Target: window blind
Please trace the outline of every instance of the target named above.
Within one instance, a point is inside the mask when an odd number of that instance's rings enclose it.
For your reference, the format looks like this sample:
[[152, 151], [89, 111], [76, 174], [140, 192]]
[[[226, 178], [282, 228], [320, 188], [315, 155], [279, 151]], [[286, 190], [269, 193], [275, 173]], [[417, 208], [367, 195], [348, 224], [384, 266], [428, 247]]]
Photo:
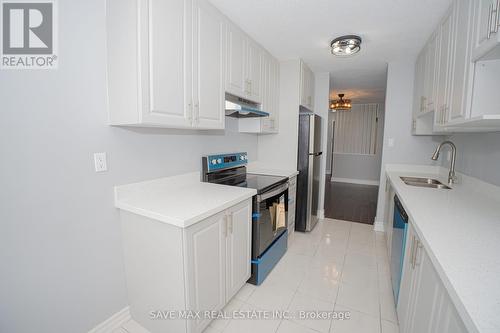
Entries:
[[376, 154], [377, 138], [378, 104], [355, 104], [350, 111], [337, 111], [335, 121], [334, 144], [334, 153], [370, 155]]

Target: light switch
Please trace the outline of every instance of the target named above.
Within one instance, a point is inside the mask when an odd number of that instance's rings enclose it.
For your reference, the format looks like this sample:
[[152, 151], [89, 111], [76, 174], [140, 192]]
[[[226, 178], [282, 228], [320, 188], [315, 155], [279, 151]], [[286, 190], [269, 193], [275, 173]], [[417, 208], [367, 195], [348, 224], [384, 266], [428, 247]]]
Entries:
[[388, 141], [388, 147], [394, 147], [395, 143], [395, 139], [393, 138], [389, 138]]
[[96, 172], [102, 172], [107, 171], [107, 168], [106, 153], [104, 152], [100, 153], [94, 153], [94, 157], [95, 169]]

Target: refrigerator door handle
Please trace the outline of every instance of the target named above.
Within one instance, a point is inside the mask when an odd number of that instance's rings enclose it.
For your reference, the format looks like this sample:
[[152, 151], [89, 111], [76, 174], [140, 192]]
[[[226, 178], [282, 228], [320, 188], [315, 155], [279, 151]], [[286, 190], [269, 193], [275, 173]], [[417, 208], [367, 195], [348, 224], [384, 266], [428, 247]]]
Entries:
[[316, 152], [314, 153], [309, 153], [309, 155], [314, 156], [318, 156], [322, 155], [322, 152]]

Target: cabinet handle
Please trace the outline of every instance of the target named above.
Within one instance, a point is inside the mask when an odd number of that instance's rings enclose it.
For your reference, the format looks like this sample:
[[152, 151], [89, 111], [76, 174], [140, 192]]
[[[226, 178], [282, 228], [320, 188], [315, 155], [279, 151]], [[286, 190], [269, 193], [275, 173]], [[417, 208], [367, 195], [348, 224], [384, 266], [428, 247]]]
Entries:
[[245, 93], [248, 95], [250, 95], [251, 91], [250, 89], [251, 89], [250, 87], [251, 83], [249, 82], [252, 82], [248, 79], [246, 79], [245, 82]]
[[416, 251], [414, 261], [414, 267], [419, 266], [421, 262], [421, 261], [417, 259], [419, 259], [419, 255], [420, 251], [421, 250], [423, 246], [421, 242], [418, 239], [417, 242]]
[[425, 104], [426, 98], [425, 96], [421, 96], [421, 100], [420, 109], [421, 112], [425, 112], [426, 107]]
[[225, 215], [223, 221], [224, 219], [223, 232], [223, 236], [225, 237], [227, 236], [228, 220], [227, 222], [228, 218], [228, 215]]
[[196, 110], [195, 115], [195, 122], [198, 123], [199, 123], [199, 102], [197, 102], [194, 104], [195, 112]]
[[491, 27], [493, 12], [493, 5], [491, 2], [488, 8], [488, 13], [487, 30], [487, 39], [489, 40], [491, 37], [492, 30]]
[[191, 102], [189, 103], [188, 104], [188, 112], [189, 112], [188, 116], [188, 120], [191, 122], [193, 118], [193, 107]]
[[413, 259], [414, 245], [415, 238], [416, 237], [412, 236], [410, 249], [409, 262], [412, 266], [413, 263]]
[[412, 241], [411, 253], [410, 260], [411, 265], [412, 269], [415, 269], [415, 263], [416, 247], [416, 243], [417, 241], [415, 236], [413, 236]]
[[228, 230], [229, 228], [228, 234], [232, 234], [233, 232], [233, 218], [232, 214], [228, 214], [230, 215], [227, 215], [228, 221], [229, 219], [228, 226]]

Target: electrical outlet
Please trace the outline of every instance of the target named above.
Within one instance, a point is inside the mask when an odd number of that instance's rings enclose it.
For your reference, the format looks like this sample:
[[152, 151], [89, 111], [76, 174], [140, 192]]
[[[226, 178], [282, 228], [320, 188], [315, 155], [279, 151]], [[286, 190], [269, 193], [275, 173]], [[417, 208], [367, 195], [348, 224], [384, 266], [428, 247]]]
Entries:
[[395, 143], [395, 139], [393, 138], [389, 138], [388, 141], [388, 147], [394, 147]]
[[94, 157], [95, 169], [96, 172], [102, 172], [107, 171], [107, 168], [106, 153], [104, 152], [100, 153], [94, 153]]

